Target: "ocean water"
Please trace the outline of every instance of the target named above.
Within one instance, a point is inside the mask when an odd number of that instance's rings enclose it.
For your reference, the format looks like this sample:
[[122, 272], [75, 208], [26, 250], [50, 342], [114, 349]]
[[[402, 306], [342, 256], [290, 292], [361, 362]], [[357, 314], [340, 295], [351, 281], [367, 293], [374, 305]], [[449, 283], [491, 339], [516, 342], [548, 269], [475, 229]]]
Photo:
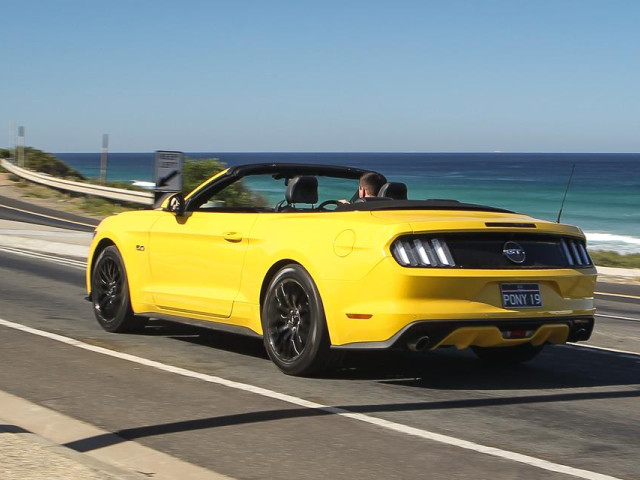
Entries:
[[[276, 162], [316, 163], [351, 166], [379, 171], [391, 181], [399, 181], [408, 184], [410, 198], [418, 199], [435, 198], [448, 198], [505, 208], [547, 220], [556, 220], [573, 163], [576, 167], [562, 215], [562, 222], [578, 225], [586, 232], [590, 249], [613, 250], [623, 253], [640, 253], [640, 154], [547, 154], [479, 153], [231, 153], [199, 152], [186, 154], [195, 159], [216, 157], [230, 166], [251, 163]], [[153, 153], [110, 153], [107, 175], [109, 180], [141, 181], [153, 181]], [[58, 153], [56, 155], [88, 177], [98, 177], [100, 153]]]

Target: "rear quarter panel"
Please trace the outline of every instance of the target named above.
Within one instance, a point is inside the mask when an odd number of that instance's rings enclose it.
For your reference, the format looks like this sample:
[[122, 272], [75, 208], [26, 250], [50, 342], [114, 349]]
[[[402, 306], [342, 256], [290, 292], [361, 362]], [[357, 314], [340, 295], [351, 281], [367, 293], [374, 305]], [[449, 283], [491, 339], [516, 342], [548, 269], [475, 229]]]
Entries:
[[[574, 311], [587, 312], [592, 308], [592, 294], [596, 270], [580, 273], [573, 270], [535, 271], [514, 271], [425, 269], [412, 270], [401, 267], [390, 255], [389, 246], [399, 235], [416, 232], [497, 231], [515, 231], [511, 229], [486, 227], [485, 222], [530, 222], [536, 225], [530, 231], [582, 236], [579, 228], [537, 220], [523, 215], [483, 212], [431, 211], [427, 212], [329, 212], [260, 214], [252, 232], [239, 294], [237, 298], [238, 312], [245, 306], [251, 327], [260, 334], [260, 294], [265, 277], [273, 265], [282, 261], [292, 261], [300, 264], [310, 273], [320, 293], [334, 345], [358, 340], [356, 322], [347, 321], [345, 313], [390, 312], [402, 322], [417, 320], [425, 308], [425, 300], [429, 301], [429, 312], [436, 317], [447, 318], [457, 313], [461, 318], [479, 318], [506, 315], [498, 307], [494, 292], [486, 285], [509, 279], [537, 278], [548, 288], [557, 290], [551, 298], [577, 298], [569, 304], [548, 305], [559, 310], [571, 307]], [[460, 311], [461, 296], [470, 300], [465, 303], [471, 311]], [[385, 324], [378, 329], [381, 337], [389, 325]], [[386, 322], [385, 315], [377, 315], [380, 321]], [[456, 301], [449, 302], [447, 298], [453, 295]]]
[[341, 304], [340, 297], [344, 291], [337, 286], [345, 281], [355, 284], [386, 257], [385, 247], [389, 240], [401, 232], [411, 232], [409, 224], [389, 223], [372, 217], [370, 212], [325, 212], [299, 213], [261, 213], [252, 231], [239, 293], [236, 302], [239, 308], [244, 304], [250, 304], [253, 311], [253, 330], [262, 332], [259, 314], [261, 290], [266, 276], [274, 264], [288, 261], [298, 263], [308, 271], [316, 284], [322, 298], [330, 330], [334, 316], [330, 314], [336, 305]]

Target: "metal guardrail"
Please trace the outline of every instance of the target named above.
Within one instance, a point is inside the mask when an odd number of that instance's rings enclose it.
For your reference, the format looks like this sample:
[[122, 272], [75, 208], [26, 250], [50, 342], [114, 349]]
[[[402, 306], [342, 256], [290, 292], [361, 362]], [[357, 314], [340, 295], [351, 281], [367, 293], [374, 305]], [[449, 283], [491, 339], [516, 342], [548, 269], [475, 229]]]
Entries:
[[46, 174], [25, 169], [18, 166], [7, 159], [2, 158], [0, 161], [1, 166], [11, 173], [31, 182], [62, 190], [106, 198], [119, 201], [149, 205], [153, 205], [154, 201], [154, 196], [152, 192], [143, 192], [96, 185], [62, 179]]

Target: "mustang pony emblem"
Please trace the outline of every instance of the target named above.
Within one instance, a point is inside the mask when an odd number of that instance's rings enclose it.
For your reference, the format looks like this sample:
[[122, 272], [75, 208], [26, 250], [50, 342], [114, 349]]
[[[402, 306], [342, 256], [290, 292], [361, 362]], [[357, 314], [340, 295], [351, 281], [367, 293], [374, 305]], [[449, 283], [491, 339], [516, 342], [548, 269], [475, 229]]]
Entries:
[[505, 255], [507, 259], [516, 264], [521, 264], [525, 261], [526, 257], [526, 252], [517, 242], [509, 241], [504, 244], [503, 249], [503, 255]]

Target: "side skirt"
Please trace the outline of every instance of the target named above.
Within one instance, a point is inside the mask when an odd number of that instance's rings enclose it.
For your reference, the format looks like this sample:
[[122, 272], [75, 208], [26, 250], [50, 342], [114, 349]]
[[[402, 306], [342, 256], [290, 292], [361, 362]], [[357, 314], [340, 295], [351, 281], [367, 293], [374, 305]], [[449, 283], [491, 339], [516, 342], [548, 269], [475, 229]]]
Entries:
[[262, 338], [262, 336], [248, 327], [234, 325], [208, 320], [202, 320], [185, 317], [154, 313], [136, 313], [136, 315], [143, 316], [152, 319], [157, 319], [170, 321], [209, 329], [217, 331], [220, 331], [258, 338]]

